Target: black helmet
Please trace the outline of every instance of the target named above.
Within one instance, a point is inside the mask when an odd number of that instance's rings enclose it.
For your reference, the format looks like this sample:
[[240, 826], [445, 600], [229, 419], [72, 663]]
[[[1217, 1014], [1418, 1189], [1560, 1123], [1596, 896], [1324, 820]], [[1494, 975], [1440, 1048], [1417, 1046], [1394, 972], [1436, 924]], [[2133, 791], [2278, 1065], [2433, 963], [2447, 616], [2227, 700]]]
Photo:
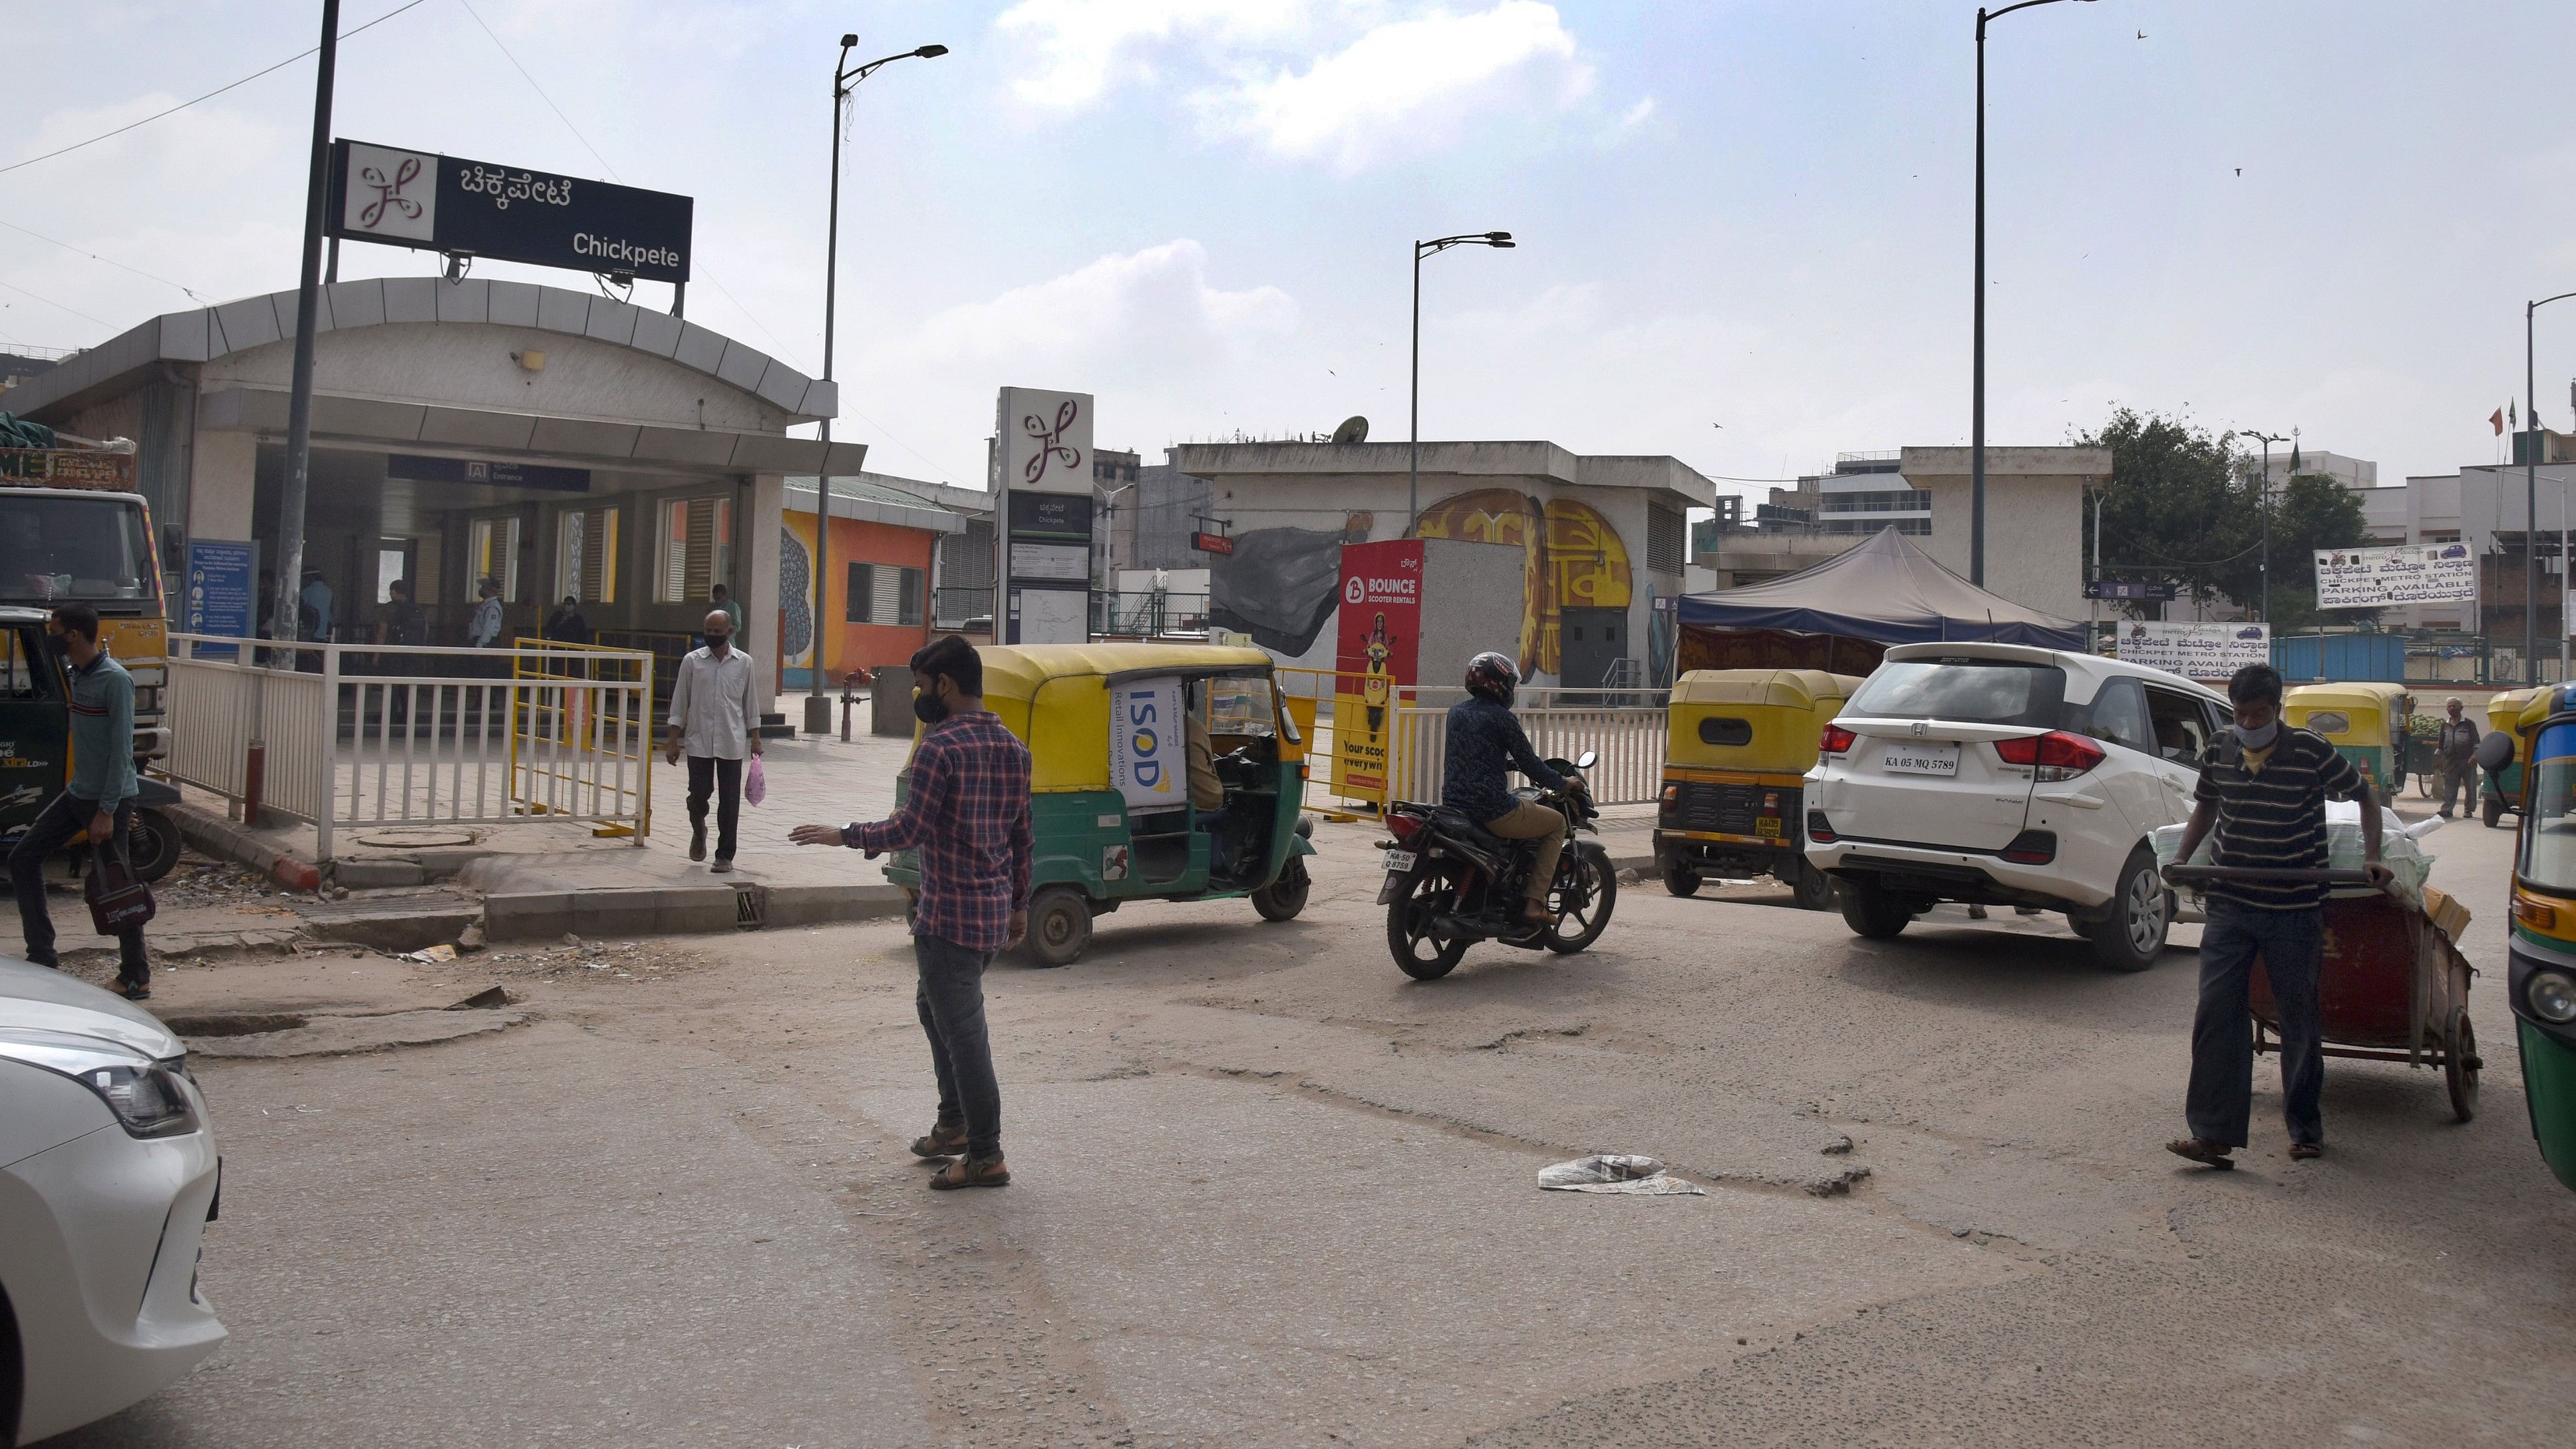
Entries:
[[1472, 693], [1484, 695], [1507, 707], [1512, 704], [1519, 681], [1518, 667], [1510, 658], [1498, 652], [1486, 651], [1475, 656], [1468, 664], [1463, 685]]

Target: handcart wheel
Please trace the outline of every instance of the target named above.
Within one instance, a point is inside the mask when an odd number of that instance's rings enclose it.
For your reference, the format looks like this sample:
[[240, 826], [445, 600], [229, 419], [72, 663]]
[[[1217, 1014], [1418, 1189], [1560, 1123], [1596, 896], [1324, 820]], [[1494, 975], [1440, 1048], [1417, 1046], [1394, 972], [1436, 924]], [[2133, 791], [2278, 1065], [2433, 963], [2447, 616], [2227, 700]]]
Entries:
[[2465, 1123], [2474, 1117], [2481, 1073], [2472, 1026], [2464, 1006], [2453, 1010], [2449, 1025], [2449, 1041], [2444, 1060], [2445, 1079], [2452, 1107], [2458, 1120]]

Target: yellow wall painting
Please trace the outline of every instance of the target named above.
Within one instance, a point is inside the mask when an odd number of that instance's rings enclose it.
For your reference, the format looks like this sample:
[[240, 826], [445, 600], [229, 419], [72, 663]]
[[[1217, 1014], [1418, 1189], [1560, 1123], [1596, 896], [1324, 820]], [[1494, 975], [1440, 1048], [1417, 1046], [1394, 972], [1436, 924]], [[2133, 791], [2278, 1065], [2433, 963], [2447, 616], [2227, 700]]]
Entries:
[[1633, 574], [1624, 542], [1612, 522], [1587, 504], [1563, 499], [1546, 502], [1507, 489], [1484, 489], [1453, 495], [1425, 509], [1416, 527], [1417, 537], [1468, 541], [1522, 548], [1525, 558], [1524, 607], [1516, 653], [1523, 674], [1561, 672], [1560, 631], [1562, 608], [1626, 608], [1631, 603]]

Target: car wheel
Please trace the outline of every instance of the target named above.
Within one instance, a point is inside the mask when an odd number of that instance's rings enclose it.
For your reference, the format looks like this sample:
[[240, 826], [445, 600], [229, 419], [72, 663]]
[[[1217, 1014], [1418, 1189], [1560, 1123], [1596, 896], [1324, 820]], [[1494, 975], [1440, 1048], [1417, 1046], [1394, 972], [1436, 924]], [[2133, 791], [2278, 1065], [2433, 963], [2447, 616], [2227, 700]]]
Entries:
[[1830, 909], [1834, 902], [1834, 891], [1832, 879], [1813, 866], [1801, 860], [1793, 869], [1793, 874], [1788, 882], [1793, 888], [1797, 905], [1804, 910], [1819, 911]]
[[1890, 939], [1902, 932], [1915, 914], [1912, 902], [1891, 894], [1876, 886], [1847, 881], [1834, 883], [1840, 911], [1851, 931], [1865, 939]]
[[1300, 858], [1292, 856], [1273, 883], [1251, 893], [1252, 904], [1263, 919], [1274, 923], [1292, 920], [1302, 911], [1310, 893], [1311, 878]]
[[2097, 961], [2114, 971], [2135, 972], [2151, 966], [2163, 951], [2173, 913], [2171, 894], [2160, 876], [2153, 854], [2142, 848], [2134, 852], [2123, 866], [2111, 905], [2111, 915], [2092, 926], [2089, 933]]
[[1027, 934], [1020, 953], [1032, 965], [1051, 968], [1067, 966], [1081, 956], [1092, 934], [1092, 914], [1084, 893], [1072, 887], [1059, 885], [1042, 888], [1033, 896], [1028, 912]]

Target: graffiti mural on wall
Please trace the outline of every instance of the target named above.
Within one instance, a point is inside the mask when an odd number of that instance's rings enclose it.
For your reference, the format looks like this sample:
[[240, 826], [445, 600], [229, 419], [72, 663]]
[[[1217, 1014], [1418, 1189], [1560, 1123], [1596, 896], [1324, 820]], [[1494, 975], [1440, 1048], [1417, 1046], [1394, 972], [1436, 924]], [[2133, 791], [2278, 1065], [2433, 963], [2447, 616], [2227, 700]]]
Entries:
[[1418, 537], [1469, 541], [1521, 548], [1526, 564], [1523, 611], [1517, 658], [1523, 673], [1561, 673], [1561, 621], [1566, 608], [1627, 608], [1632, 600], [1633, 574], [1623, 540], [1612, 522], [1585, 503], [1562, 499], [1545, 502], [1507, 489], [1482, 489], [1450, 496], [1424, 510], [1415, 530]]
[[812, 515], [789, 514], [785, 517], [781, 540], [781, 668], [808, 668], [814, 635], [811, 597], [812, 579]]

